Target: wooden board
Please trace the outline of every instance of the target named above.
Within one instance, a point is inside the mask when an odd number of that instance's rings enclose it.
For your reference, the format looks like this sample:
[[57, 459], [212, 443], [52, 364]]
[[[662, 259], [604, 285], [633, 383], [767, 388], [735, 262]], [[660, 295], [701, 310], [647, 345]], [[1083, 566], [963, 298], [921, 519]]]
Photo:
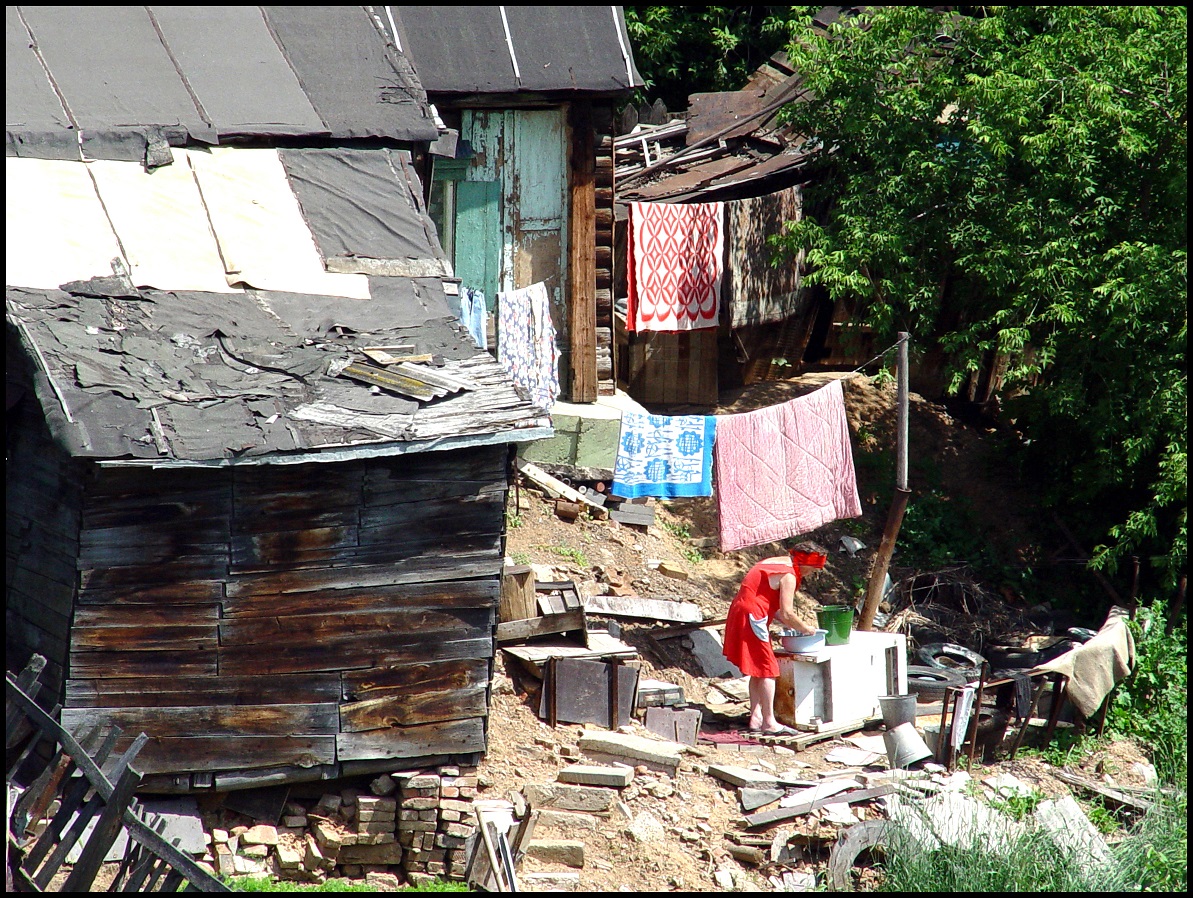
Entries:
[[63, 708], [62, 725], [73, 732], [82, 732], [93, 726], [116, 726], [125, 732], [136, 733], [145, 732], [163, 736], [268, 736], [282, 734], [309, 735], [334, 735], [338, 728], [338, 706], [334, 703], [311, 704], [232, 706], [142, 707], [83, 709]]
[[629, 392], [641, 403], [648, 405], [715, 405], [719, 399], [717, 374], [718, 362], [717, 327], [687, 332], [639, 332], [629, 337]]
[[391, 758], [396, 759], [445, 754], [460, 754], [485, 750], [485, 726], [481, 718], [463, 720], [409, 727], [396, 727], [364, 733], [347, 733], [336, 736], [337, 755], [341, 761]]
[[[146, 774], [242, 770], [288, 766], [307, 768], [336, 763], [336, 736], [303, 736], [299, 735], [247, 736], [222, 735], [218, 736], [152, 737], [137, 758], [137, 764]], [[117, 742], [116, 752], [123, 751], [124, 737]]]
[[427, 686], [381, 697], [345, 703], [340, 706], [340, 731], [346, 733], [366, 732], [396, 726], [402, 727], [446, 721], [483, 717], [487, 711], [488, 683], [486, 679], [466, 686]]
[[579, 609], [497, 624], [496, 639], [499, 644], [517, 643], [541, 636], [576, 632], [582, 641], [587, 642], [586, 622], [584, 609]]
[[[627, 665], [594, 660], [564, 657], [555, 660], [555, 682], [547, 682], [540, 698], [539, 717], [549, 719], [553, 694], [555, 718], [559, 722], [593, 724], [611, 729], [630, 723], [635, 704], [638, 671]], [[615, 671], [618, 678], [618, 719], [615, 724], [610, 722], [612, 679]]]
[[228, 676], [121, 679], [71, 679], [67, 681], [65, 703], [67, 708], [99, 708], [222, 705], [239, 705], [338, 702], [341, 696], [341, 681], [339, 673], [305, 674], [288, 676]]

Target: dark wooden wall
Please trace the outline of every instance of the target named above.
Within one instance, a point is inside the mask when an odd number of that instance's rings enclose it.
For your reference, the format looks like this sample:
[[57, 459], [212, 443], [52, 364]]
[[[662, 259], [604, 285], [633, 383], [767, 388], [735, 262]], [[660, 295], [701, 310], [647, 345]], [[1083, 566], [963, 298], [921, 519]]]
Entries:
[[138, 759], [156, 785], [233, 787], [258, 781], [326, 777], [388, 759], [456, 756], [483, 752], [503, 544], [507, 449], [499, 446], [353, 462], [202, 469], [95, 468], [86, 485], [80, 537], [78, 602], [71, 639], [63, 723], [76, 730], [94, 723], [115, 723], [132, 736], [143, 730], [153, 737]]
[[[39, 700], [51, 706], [59, 700], [64, 683], [75, 585], [75, 560], [78, 550], [81, 495], [80, 468], [51, 439], [36, 399], [25, 383], [21, 400], [6, 415], [6, 669], [19, 672], [34, 652], [47, 658]], [[9, 375], [22, 351], [8, 346]]]

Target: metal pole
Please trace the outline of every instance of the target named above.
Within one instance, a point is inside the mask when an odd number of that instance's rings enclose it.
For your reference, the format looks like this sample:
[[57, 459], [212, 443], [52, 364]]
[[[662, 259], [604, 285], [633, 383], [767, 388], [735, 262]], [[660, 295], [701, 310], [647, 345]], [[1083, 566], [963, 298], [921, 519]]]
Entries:
[[857, 625], [857, 630], [871, 630], [878, 607], [883, 595], [883, 588], [897, 537], [910, 497], [908, 482], [908, 358], [909, 333], [900, 331], [897, 382], [896, 473], [896, 488], [879, 548], [876, 554], [862, 610]]

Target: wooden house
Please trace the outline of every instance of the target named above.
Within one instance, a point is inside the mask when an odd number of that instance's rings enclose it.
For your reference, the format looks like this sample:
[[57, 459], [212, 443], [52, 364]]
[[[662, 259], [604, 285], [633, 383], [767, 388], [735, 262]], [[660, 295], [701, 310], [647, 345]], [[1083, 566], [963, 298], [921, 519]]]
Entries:
[[14, 671], [35, 652], [47, 658], [47, 697], [75, 733], [106, 724], [151, 737], [139, 757], [148, 791], [224, 790], [467, 759], [484, 752], [511, 456], [517, 443], [551, 435], [550, 420], [524, 397], [490, 354], [478, 349], [457, 319], [457, 283], [425, 208], [414, 162], [441, 133], [413, 69], [368, 7], [7, 7], [6, 333], [6, 664]]
[[505, 6], [394, 6], [389, 24], [443, 121], [459, 135], [454, 154], [430, 156], [423, 174], [430, 187], [430, 209], [462, 283], [483, 290], [491, 303], [495, 293], [544, 281], [552, 298], [552, 314], [560, 340], [561, 398], [584, 404], [615, 391], [613, 360], [613, 177], [612, 143], [614, 114], [642, 82], [635, 68], [620, 6]]

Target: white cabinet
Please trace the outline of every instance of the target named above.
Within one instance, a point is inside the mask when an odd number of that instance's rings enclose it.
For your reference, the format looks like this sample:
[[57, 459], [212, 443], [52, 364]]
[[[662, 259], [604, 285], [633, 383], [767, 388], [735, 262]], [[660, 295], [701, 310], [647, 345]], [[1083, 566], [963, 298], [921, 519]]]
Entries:
[[826, 646], [815, 652], [795, 654], [776, 649], [781, 671], [776, 689], [775, 710], [777, 719], [786, 725], [806, 727], [818, 724], [842, 724], [880, 716], [879, 695], [907, 693], [906, 637], [901, 634], [853, 630], [848, 645]]

